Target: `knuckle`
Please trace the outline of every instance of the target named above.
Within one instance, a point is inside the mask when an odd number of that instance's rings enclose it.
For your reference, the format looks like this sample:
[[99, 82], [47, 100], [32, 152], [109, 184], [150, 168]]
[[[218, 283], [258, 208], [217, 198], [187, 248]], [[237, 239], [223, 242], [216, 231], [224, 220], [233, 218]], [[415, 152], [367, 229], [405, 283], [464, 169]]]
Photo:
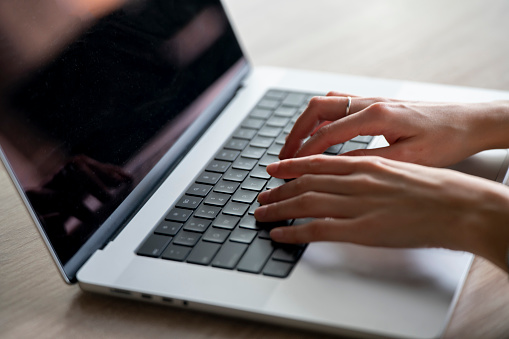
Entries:
[[311, 182], [311, 175], [309, 174], [304, 174], [304, 175], [300, 177], [293, 181], [293, 185], [295, 186], [295, 190], [299, 193], [302, 193], [306, 191], [309, 186]]
[[364, 156], [362, 157], [355, 157], [355, 161], [353, 165], [354, 169], [354, 172], [361, 173], [369, 173], [378, 172], [382, 170], [382, 168], [386, 168], [386, 159], [381, 157], [375, 156]]
[[298, 196], [297, 199], [297, 208], [298, 208], [302, 211], [309, 205], [310, 201], [313, 201], [314, 192], [305, 192], [304, 193]]
[[389, 118], [393, 115], [392, 114], [391, 104], [386, 102], [376, 102], [368, 106], [368, 110], [377, 116], [377, 117], [385, 119]]
[[320, 143], [324, 145], [325, 147], [329, 147], [336, 144], [336, 143], [334, 135], [332, 128], [333, 124], [327, 124], [316, 131], [313, 137], [316, 140], [320, 140]]
[[324, 99], [323, 98], [319, 96], [314, 96], [316, 97], [312, 97], [308, 104], [308, 109], [315, 109], [316, 107], [321, 105]]
[[330, 234], [328, 234], [327, 227], [325, 227], [325, 221], [321, 220], [317, 220], [309, 224], [308, 231], [308, 237], [314, 241], [326, 239], [330, 237]]
[[321, 168], [322, 168], [326, 160], [323, 155], [314, 155], [307, 158], [309, 159], [306, 164], [307, 164], [307, 169], [308, 173], [315, 173]]
[[359, 186], [365, 188], [363, 189], [367, 189], [371, 190], [377, 185], [377, 181], [372, 175], [366, 174], [362, 174], [357, 177], [357, 182]]

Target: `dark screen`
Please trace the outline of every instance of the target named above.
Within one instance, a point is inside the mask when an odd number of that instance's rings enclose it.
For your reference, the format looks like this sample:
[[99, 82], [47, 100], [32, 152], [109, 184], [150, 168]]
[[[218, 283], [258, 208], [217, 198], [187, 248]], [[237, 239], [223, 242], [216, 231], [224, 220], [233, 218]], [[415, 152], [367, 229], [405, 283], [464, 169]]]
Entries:
[[182, 1], [152, 0], [133, 2], [94, 21], [61, 51], [46, 62], [5, 87], [1, 110], [0, 141], [9, 164], [63, 266], [134, 189], [201, 112], [196, 103], [218, 80], [242, 58], [242, 54], [219, 1], [190, 0]]

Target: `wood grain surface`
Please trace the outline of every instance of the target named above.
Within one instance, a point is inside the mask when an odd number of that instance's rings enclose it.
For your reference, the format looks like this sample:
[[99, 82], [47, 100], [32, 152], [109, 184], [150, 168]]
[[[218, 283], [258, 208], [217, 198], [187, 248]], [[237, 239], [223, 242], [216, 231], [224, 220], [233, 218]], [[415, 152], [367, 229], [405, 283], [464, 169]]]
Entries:
[[[377, 77], [509, 90], [509, 2], [505, 0], [390, 0], [386, 1], [300, 0], [225, 0], [226, 4], [246, 51], [254, 65], [280, 66]], [[5, 170], [2, 166], [0, 172], [0, 338], [129, 338], [152, 337], [185, 338], [314, 338], [317, 334], [252, 322], [85, 293], [76, 286], [68, 286], [63, 282]], [[444, 338], [509, 338], [509, 281], [506, 274], [481, 258], [476, 258]]]

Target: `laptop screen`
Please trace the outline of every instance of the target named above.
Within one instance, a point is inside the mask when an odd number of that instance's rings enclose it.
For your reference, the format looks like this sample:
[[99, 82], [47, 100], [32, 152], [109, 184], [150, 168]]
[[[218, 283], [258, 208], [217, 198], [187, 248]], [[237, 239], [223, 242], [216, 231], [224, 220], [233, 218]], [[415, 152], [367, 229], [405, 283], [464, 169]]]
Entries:
[[[68, 31], [63, 39], [66, 43], [45, 57], [44, 61], [2, 87], [0, 142], [6, 162], [50, 243], [61, 265], [65, 266], [80, 248], [140, 185], [154, 188], [167, 169], [159, 171], [158, 177], [146, 178], [169, 151], [174, 150], [172, 157], [165, 164], [170, 167], [179, 160], [195, 139], [188, 134], [185, 142], [178, 143], [205, 111], [210, 107], [239, 71], [243, 56], [220, 2], [215, 0], [170, 1], [166, 0], [139, 0], [127, 3], [123, 8], [106, 11], [99, 16], [81, 16], [79, 28], [70, 40]], [[16, 30], [15, 23], [10, 28], [3, 24], [2, 38], [22, 38], [18, 33], [9, 35], [9, 29]], [[12, 59], [2, 59], [4, 69], [23, 61], [12, 52]], [[58, 36], [47, 41], [58, 45]], [[146, 197], [149, 189], [137, 197]]]

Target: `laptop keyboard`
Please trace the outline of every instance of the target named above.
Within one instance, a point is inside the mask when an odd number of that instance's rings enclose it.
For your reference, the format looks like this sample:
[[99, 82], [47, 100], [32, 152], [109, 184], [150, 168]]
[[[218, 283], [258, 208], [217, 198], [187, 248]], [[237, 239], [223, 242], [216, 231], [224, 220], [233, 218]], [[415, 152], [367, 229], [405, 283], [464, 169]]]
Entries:
[[[292, 245], [276, 243], [270, 240], [269, 232], [274, 227], [293, 224], [293, 219], [272, 223], [258, 223], [252, 215], [258, 206], [257, 199], [258, 192], [285, 184], [284, 180], [270, 177], [265, 169], [268, 164], [278, 161], [278, 155], [293, 125], [311, 98], [317, 94], [292, 92], [279, 90], [269, 90], [262, 98], [229, 139], [187, 190], [170, 209], [165, 217], [146, 238], [136, 251], [138, 255], [177, 261], [276, 277], [283, 278], [288, 276], [304, 251], [306, 245]], [[359, 136], [345, 143], [331, 147], [323, 154], [336, 155], [355, 149], [366, 148], [373, 137], [367, 136]]]

